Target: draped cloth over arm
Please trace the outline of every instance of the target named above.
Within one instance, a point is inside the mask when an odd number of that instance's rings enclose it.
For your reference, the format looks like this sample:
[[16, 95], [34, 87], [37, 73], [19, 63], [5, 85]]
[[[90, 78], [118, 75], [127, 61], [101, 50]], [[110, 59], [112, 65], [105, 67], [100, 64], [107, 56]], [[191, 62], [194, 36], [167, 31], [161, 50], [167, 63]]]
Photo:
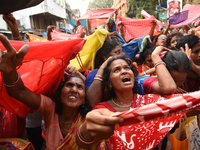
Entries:
[[[111, 149], [114, 150], [118, 149], [122, 150], [126, 150], [153, 149], [165, 136], [174, 126], [178, 121], [185, 113], [186, 111], [194, 109], [198, 109], [200, 105], [199, 103], [200, 99], [200, 91], [184, 94], [175, 94], [164, 96], [154, 94], [142, 95], [135, 94], [132, 105], [129, 111], [122, 112], [112, 116], [120, 116], [124, 118], [124, 122], [119, 126], [115, 126], [115, 130], [113, 135], [108, 139]], [[93, 109], [106, 108], [114, 112], [116, 112], [112, 110], [115, 109], [107, 102], [103, 102], [96, 105]], [[107, 105], [103, 104], [107, 103]]]
[[[69, 41], [45, 42], [32, 42], [26, 43], [19, 41], [10, 41], [11, 45], [18, 51], [24, 44], [28, 44], [30, 46], [29, 50], [24, 59], [21, 65], [16, 69], [20, 74], [23, 81], [26, 87], [27, 87], [32, 91], [36, 93], [45, 95], [52, 96], [59, 84], [63, 75], [64, 71], [66, 67], [69, 63], [70, 59], [72, 59], [75, 57], [73, 55], [78, 53], [82, 48], [85, 42], [85, 39], [77, 39]], [[22, 118], [25, 118], [30, 110], [26, 105], [10, 97], [6, 92], [5, 86], [2, 83], [2, 79], [0, 79], [0, 105], [1, 105], [11, 112]], [[2, 44], [0, 44], [0, 49], [5, 50]]]

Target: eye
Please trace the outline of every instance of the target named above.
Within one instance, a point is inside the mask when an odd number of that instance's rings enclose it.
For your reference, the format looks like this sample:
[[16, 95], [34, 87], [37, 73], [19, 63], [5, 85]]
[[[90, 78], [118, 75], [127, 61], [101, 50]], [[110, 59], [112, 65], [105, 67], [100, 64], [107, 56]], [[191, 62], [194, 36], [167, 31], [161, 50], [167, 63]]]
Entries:
[[130, 70], [130, 67], [127, 66], [123, 69], [127, 70]]
[[66, 87], [73, 87], [73, 84], [72, 83], [68, 83], [67, 82]]
[[120, 71], [119, 67], [118, 69], [117, 67], [115, 70], [114, 68], [114, 73], [116, 73]]
[[82, 85], [76, 85], [79, 87], [77, 88], [83, 90], [84, 89]]

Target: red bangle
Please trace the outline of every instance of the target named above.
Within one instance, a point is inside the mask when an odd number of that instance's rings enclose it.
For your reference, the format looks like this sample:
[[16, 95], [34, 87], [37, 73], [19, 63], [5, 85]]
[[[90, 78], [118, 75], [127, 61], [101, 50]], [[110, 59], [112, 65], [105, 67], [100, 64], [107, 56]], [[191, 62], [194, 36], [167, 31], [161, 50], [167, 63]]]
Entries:
[[[13, 87], [17, 85], [21, 78], [20, 74], [17, 72], [18, 77], [17, 80], [14, 83], [9, 84], [4, 82], [3, 78], [2, 78], [2, 81], [4, 85], [5, 85], [6, 87]], [[3, 77], [3, 76], [2, 77]]]
[[160, 62], [155, 63], [154, 67], [155, 69], [158, 65], [163, 64], [166, 66], [166, 64], [162, 61], [158, 61]]

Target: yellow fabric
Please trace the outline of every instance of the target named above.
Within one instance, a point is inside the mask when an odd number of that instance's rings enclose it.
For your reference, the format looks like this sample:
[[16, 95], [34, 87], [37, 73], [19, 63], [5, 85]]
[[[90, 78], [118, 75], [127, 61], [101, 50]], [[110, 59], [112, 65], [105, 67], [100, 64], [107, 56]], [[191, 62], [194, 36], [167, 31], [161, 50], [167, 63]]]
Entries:
[[[87, 40], [84, 45], [82, 50], [79, 52], [81, 60], [85, 68], [88, 69], [89, 69], [91, 66], [93, 71], [94, 67], [94, 59], [97, 51], [102, 47], [105, 40], [106, 36], [109, 32], [107, 30], [103, 29], [97, 29], [99, 30], [95, 30], [95, 32], [91, 35], [86, 37], [85, 39]], [[76, 58], [72, 59], [74, 60], [71, 60], [69, 65], [75, 66], [80, 72], [82, 72], [81, 68]]]

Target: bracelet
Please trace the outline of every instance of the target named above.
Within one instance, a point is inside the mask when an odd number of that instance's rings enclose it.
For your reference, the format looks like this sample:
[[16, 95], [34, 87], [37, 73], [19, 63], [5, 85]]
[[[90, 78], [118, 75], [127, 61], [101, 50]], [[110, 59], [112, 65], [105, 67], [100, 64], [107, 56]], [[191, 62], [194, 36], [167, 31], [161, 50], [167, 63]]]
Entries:
[[96, 77], [102, 79], [104, 78], [100, 75], [96, 74], [95, 77], [96, 79]]
[[154, 67], [155, 69], [158, 65], [163, 64], [166, 66], [166, 64], [162, 61], [158, 61], [160, 62], [155, 63]]
[[[3, 78], [2, 78], [2, 81], [4, 85], [5, 85], [6, 87], [13, 87], [17, 85], [17, 83], [20, 81], [21, 77], [20, 74], [17, 72], [18, 77], [17, 80], [14, 83], [9, 84], [4, 82]], [[2, 77], [3, 77], [3, 76]]]
[[88, 139], [83, 138], [83, 137], [80, 132], [80, 128], [82, 125], [78, 128], [77, 135], [78, 137], [81, 142], [85, 144], [89, 144], [88, 145], [93, 143], [95, 140], [95, 139], [91, 141], [86, 140]]
[[94, 80], [97, 80], [102, 81], [104, 80], [98, 77], [95, 77]]
[[20, 36], [16, 37], [14, 37], [12, 38], [16, 40], [20, 38]]

